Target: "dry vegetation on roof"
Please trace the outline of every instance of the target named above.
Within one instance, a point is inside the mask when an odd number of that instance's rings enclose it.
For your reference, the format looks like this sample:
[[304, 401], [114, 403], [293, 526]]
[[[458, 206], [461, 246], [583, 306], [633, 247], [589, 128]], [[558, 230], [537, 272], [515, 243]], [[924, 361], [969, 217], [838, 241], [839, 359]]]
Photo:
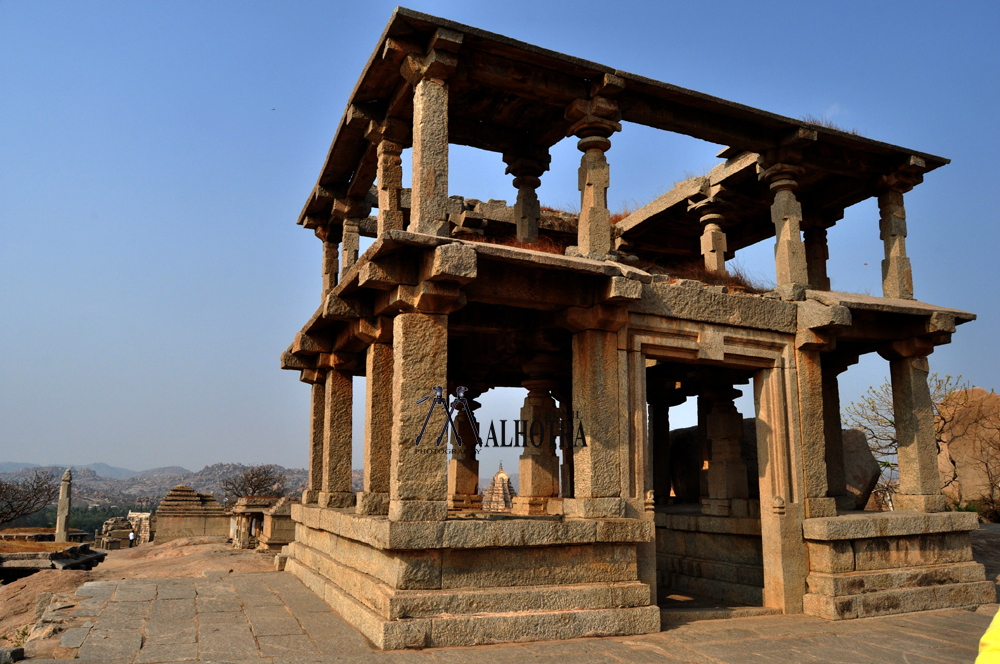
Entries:
[[811, 124], [847, 133], [856, 136], [863, 136], [863, 134], [856, 129], [847, 129], [838, 125], [824, 116], [815, 116], [808, 114], [801, 117], [803, 121]]
[[514, 235], [494, 236], [482, 236], [471, 234], [463, 234], [458, 238], [467, 241], [471, 241], [531, 250], [554, 254], [563, 255], [568, 244], [559, 241], [550, 237], [540, 235], [535, 243], [527, 243], [519, 242]]
[[682, 279], [696, 280], [709, 285], [717, 285], [726, 286], [729, 292], [734, 293], [761, 294], [772, 290], [771, 286], [756, 279], [747, 274], [743, 267], [737, 263], [730, 263], [727, 267], [727, 272], [723, 274], [712, 272], [706, 269], [703, 259], [697, 258], [690, 261], [664, 266], [654, 262], [642, 260], [631, 263], [632, 266], [653, 274], [667, 275], [672, 277], [671, 281]]

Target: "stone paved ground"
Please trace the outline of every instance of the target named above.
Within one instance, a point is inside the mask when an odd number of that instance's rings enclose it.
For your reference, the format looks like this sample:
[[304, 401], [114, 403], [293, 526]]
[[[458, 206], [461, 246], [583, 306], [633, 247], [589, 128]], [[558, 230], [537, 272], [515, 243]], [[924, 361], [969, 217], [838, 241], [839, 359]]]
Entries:
[[[854, 663], [908, 663], [973, 662], [979, 639], [996, 611], [996, 605], [972, 612], [957, 610], [839, 622], [800, 616], [769, 616], [676, 624], [655, 635], [385, 653], [373, 651], [364, 639], [292, 575], [285, 573], [232, 574], [208, 573], [205, 578], [128, 580], [89, 583], [78, 588], [76, 602], [56, 611], [73, 614], [78, 625], [62, 632], [58, 656], [84, 662], [146, 664], [181, 661], [303, 663], [349, 662], [363, 664], [425, 663], [543, 664], [569, 661], [574, 664], [680, 662], [704, 663], [807, 662]], [[63, 661], [32, 659], [35, 663]]]

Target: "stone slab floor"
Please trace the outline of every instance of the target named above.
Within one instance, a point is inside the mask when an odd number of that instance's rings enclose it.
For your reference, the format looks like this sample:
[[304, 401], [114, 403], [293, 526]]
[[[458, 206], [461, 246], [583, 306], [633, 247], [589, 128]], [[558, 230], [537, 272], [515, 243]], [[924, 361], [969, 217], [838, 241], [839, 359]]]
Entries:
[[[354, 662], [362, 664], [426, 663], [543, 664], [569, 661], [574, 664], [680, 662], [705, 663], [806, 662], [855, 663], [910, 663], [973, 662], [980, 638], [996, 611], [996, 604], [973, 612], [958, 610], [841, 622], [833, 622], [802, 616], [765, 616], [666, 625], [665, 631], [652, 635], [414, 651], [378, 652], [292, 575], [285, 573], [231, 574], [219, 572], [196, 579], [158, 579], [87, 583], [77, 590], [76, 602], [63, 609], [74, 616], [61, 636], [59, 656], [85, 662], [145, 664], [190, 661], [299, 663]], [[31, 659], [34, 663], [64, 661]]]

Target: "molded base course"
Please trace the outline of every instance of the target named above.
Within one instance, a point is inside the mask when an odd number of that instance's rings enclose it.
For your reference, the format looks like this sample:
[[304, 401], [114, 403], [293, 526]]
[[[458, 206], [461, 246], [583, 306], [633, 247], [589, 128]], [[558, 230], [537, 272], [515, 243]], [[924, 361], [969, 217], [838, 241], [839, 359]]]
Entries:
[[513, 608], [520, 612], [589, 609], [603, 609], [611, 607], [631, 607], [648, 605], [650, 593], [647, 585], [638, 581], [624, 582], [508, 587], [481, 587], [450, 589], [406, 590], [394, 589], [375, 578], [334, 560], [322, 552], [298, 542], [291, 545], [291, 557], [388, 621], [404, 618], [429, 618], [441, 615], [468, 615], [486, 613], [504, 613]]
[[659, 607], [653, 606], [624, 608], [485, 614], [388, 621], [343, 592], [336, 586], [294, 559], [289, 559], [285, 569], [297, 577], [380, 649], [391, 650], [406, 648], [461, 646], [605, 636], [626, 636], [658, 632], [660, 627]]
[[996, 602], [996, 586], [991, 580], [980, 582], [951, 584], [927, 587], [903, 588], [839, 597], [834, 597], [809, 593], [803, 597], [803, 609], [806, 614], [833, 620], [852, 619], [949, 608], [974, 606]]

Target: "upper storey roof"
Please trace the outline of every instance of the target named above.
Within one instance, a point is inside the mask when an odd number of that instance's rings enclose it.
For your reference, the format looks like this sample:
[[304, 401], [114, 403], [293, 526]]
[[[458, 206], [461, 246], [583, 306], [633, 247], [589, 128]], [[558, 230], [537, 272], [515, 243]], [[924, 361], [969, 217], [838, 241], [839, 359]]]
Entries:
[[365, 136], [371, 121], [378, 123], [389, 117], [407, 121], [412, 119], [412, 88], [399, 71], [407, 54], [425, 54], [440, 29], [459, 40], [456, 69], [449, 77], [449, 142], [492, 151], [513, 151], [535, 145], [547, 148], [566, 137], [571, 122], [565, 118], [566, 107], [576, 99], [588, 99], [598, 93], [616, 100], [623, 120], [679, 133], [726, 146], [718, 155], [728, 160], [722, 172], [684, 184], [685, 192], [671, 192], [621, 223], [615, 233], [641, 239], [645, 249], [659, 252], [697, 255], [698, 215], [687, 211], [686, 200], [718, 194], [720, 186], [737, 206], [730, 242], [730, 252], [774, 234], [768, 211], [770, 203], [766, 184], [756, 180], [756, 155], [783, 149], [801, 152], [798, 196], [804, 206], [805, 224], [830, 225], [840, 217], [844, 208], [873, 195], [882, 180], [904, 169], [912, 179], [948, 163], [947, 159], [782, 116], [539, 47], [465, 25], [402, 8], [396, 8], [352, 92], [317, 183], [299, 218], [299, 224], [327, 223], [335, 197], [366, 197], [376, 177], [376, 149]]

